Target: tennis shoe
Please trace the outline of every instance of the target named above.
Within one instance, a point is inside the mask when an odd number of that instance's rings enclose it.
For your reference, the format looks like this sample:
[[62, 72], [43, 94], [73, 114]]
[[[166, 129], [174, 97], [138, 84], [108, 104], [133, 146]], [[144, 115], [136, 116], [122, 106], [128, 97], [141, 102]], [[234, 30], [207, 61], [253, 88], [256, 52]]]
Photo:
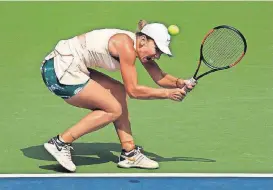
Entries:
[[56, 137], [51, 138], [47, 143], [44, 143], [44, 147], [59, 163], [61, 165], [66, 169], [69, 171], [74, 172], [76, 169], [76, 167], [72, 160], [71, 153], [71, 148], [73, 151], [73, 148], [71, 144], [69, 143], [65, 143], [59, 140], [57, 135], [57, 137]]
[[154, 169], [159, 168], [159, 164], [156, 161], [152, 160], [143, 154], [142, 151], [143, 149], [139, 147], [136, 147], [136, 148], [129, 152], [127, 152], [124, 150], [123, 149], [119, 158], [118, 166], [122, 168], [139, 168], [150, 169]]

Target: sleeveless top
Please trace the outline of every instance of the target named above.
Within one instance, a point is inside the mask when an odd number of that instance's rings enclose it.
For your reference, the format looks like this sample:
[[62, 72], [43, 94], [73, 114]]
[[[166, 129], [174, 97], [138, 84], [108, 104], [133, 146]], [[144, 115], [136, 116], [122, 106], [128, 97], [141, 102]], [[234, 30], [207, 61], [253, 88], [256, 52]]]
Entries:
[[124, 30], [116, 29], [97, 29], [99, 30], [94, 30], [85, 34], [85, 41], [84, 41], [76, 36], [72, 38], [66, 40], [62, 40], [58, 42], [54, 49], [50, 54], [46, 56], [45, 60], [49, 59], [54, 58], [54, 66], [56, 74], [58, 79], [61, 84], [72, 85], [81, 84], [86, 82], [90, 79], [88, 68], [102, 68], [108, 71], [116, 71], [120, 69], [120, 63], [118, 58], [111, 56], [108, 47], [108, 43], [110, 38], [114, 35], [119, 33], [123, 33], [128, 35], [134, 42], [134, 48], [136, 48], [136, 35], [132, 32]]

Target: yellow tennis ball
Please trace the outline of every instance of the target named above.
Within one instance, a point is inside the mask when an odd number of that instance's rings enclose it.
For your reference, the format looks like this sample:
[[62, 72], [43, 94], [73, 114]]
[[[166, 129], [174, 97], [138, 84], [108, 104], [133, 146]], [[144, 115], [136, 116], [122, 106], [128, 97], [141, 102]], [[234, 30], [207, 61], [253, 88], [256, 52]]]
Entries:
[[170, 35], [174, 35], [173, 36], [178, 34], [179, 33], [179, 29], [177, 25], [171, 25], [168, 27], [168, 31]]

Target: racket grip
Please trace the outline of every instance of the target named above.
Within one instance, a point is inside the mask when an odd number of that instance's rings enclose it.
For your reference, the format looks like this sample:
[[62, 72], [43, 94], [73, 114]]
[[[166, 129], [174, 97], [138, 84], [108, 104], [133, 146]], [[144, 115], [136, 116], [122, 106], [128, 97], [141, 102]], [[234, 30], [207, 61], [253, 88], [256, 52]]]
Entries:
[[191, 77], [188, 81], [190, 82], [188, 83], [192, 85], [196, 84], [197, 80], [192, 77], [192, 79]]
[[192, 77], [192, 78], [189, 79], [186, 84], [183, 88], [186, 93], [190, 92], [192, 90], [188, 88], [187, 89], [187, 85], [195, 85], [197, 81], [197, 80]]

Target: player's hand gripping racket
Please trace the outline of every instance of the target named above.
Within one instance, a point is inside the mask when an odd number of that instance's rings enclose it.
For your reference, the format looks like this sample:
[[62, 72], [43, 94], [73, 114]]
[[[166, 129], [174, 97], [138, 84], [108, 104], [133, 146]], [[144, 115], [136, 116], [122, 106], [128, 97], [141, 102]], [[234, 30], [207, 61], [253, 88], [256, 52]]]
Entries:
[[[189, 81], [190, 84], [194, 84], [201, 78], [213, 72], [221, 70], [228, 69], [234, 66], [239, 63], [246, 53], [247, 47], [246, 39], [245, 38], [240, 31], [230, 26], [223, 25], [221, 26], [217, 26], [207, 33], [205, 37], [202, 42], [200, 50], [200, 57], [197, 68], [193, 76]], [[202, 61], [207, 66], [212, 69], [198, 76], [197, 75]], [[184, 90], [187, 92], [191, 91], [185, 85]]]

